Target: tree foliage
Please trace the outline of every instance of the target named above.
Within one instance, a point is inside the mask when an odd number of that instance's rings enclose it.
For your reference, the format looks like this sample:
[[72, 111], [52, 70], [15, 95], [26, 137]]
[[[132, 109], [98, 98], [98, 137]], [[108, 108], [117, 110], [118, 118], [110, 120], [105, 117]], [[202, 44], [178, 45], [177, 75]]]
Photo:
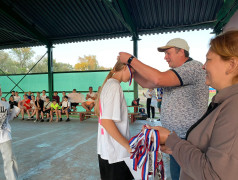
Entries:
[[[9, 53], [2, 51], [0, 51], [0, 61], [1, 65], [0, 69], [0, 74], [5, 74], [3, 73], [10, 74], [18, 74], [27, 73], [35, 64], [41, 57], [42, 56], [38, 56], [37, 55], [36, 60], [33, 61], [32, 59], [35, 53], [31, 48], [19, 48], [15, 49], [11, 49]], [[48, 61], [47, 57], [44, 57], [31, 71], [31, 73], [41, 73], [48, 72]], [[70, 71], [74, 70], [73, 66], [67, 63], [65, 63], [57, 62], [54, 58], [53, 63], [53, 68], [54, 72], [66, 71]]]
[[20, 68], [25, 69], [23, 68], [27, 67], [30, 62], [32, 57], [33, 57], [35, 53], [32, 49], [33, 48], [16, 48], [12, 49], [10, 53], [12, 54], [14, 59], [18, 62], [19, 62], [19, 64]]
[[[27, 73], [35, 64], [41, 57], [42, 56], [37, 56], [35, 60], [32, 60], [33, 57], [35, 53], [32, 49], [33, 48], [18, 48], [16, 49], [11, 49], [9, 53], [4, 51], [0, 51], [0, 63], [1, 65], [0, 70], [0, 74], [20, 74]], [[77, 63], [74, 67], [70, 64], [66, 63], [58, 62], [54, 59], [53, 60], [53, 71], [55, 72], [70, 71], [77, 70], [81, 71], [90, 70], [103, 70], [107, 68], [101, 66], [100, 67], [95, 55], [88, 55], [90, 56], [79, 57], [79, 63]], [[32, 73], [43, 73], [48, 72], [48, 61], [47, 57], [45, 57], [29, 72]]]
[[94, 55], [87, 55], [89, 56], [79, 57], [78, 61], [80, 62], [74, 65], [76, 66], [74, 66], [75, 70], [83, 71], [88, 70], [102, 70], [106, 69], [105, 67], [101, 66], [99, 66], [99, 64], [97, 60], [96, 61], [96, 56]]

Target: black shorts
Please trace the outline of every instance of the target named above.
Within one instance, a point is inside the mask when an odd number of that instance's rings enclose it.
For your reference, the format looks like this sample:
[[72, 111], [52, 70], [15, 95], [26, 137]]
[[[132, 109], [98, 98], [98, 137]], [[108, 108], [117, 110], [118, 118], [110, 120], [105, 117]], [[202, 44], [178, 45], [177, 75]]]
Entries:
[[111, 164], [108, 163], [108, 160], [105, 160], [100, 157], [100, 155], [98, 155], [101, 180], [132, 180], [134, 179], [132, 174], [131, 173], [129, 169], [124, 161]]
[[71, 103], [71, 106], [75, 106], [75, 107], [80, 104], [78, 103]]
[[49, 109], [47, 110], [45, 110], [44, 113], [50, 113], [51, 110]]

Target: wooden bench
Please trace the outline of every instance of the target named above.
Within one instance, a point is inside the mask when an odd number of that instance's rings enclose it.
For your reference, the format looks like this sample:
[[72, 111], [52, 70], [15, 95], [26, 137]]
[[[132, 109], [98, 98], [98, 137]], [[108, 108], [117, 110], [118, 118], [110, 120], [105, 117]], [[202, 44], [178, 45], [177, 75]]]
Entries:
[[142, 106], [140, 105], [136, 105], [138, 106], [127, 106], [129, 107], [133, 107], [134, 109], [134, 113], [137, 113], [138, 112], [138, 108]]
[[80, 121], [84, 121], [82, 120], [92, 117], [96, 117], [96, 116], [95, 112], [87, 112], [83, 111], [85, 112], [78, 112], [79, 114]]
[[141, 113], [135, 112], [137, 113], [128, 113], [129, 119], [130, 117], [131, 123], [132, 123], [136, 121], [136, 117]]

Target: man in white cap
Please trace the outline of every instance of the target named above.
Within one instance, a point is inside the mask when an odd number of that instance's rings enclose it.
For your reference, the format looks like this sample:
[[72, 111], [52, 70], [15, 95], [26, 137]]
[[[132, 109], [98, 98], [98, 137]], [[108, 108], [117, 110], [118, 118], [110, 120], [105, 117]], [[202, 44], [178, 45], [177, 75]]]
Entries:
[[[208, 101], [209, 92], [208, 88], [205, 84], [205, 72], [202, 68], [202, 63], [199, 62], [189, 57], [189, 47], [187, 43], [184, 39], [176, 38], [171, 40], [164, 46], [158, 48], [158, 52], [164, 52], [165, 56], [164, 58], [168, 63], [171, 69], [165, 72], [162, 72], [149, 66], [144, 64], [135, 57], [127, 53], [123, 52], [119, 53], [118, 59], [122, 62], [131, 65], [135, 69], [134, 78], [136, 82], [144, 88], [157, 88], [162, 87], [164, 92], [163, 97], [163, 101], [161, 109], [161, 122], [163, 126], [171, 131], [175, 131], [181, 138], [185, 138], [187, 130], [206, 112]], [[170, 154], [170, 169], [172, 180], [178, 180], [180, 173], [180, 167], [172, 156], [172, 151], [162, 145], [161, 151]]]

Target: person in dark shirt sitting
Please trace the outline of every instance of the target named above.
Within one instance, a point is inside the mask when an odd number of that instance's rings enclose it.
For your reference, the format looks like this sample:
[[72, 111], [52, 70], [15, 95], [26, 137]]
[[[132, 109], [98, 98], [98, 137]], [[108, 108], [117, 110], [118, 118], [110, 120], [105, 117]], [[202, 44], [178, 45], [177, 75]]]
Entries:
[[[56, 90], [54, 93], [53, 100], [54, 98], [59, 105], [60, 97], [58, 96], [58, 92]], [[62, 98], [63, 98], [63, 97], [62, 96]]]
[[15, 101], [14, 100], [13, 96], [10, 96], [9, 100], [10, 108], [11, 109], [15, 108], [13, 107], [15, 106], [13, 105], [18, 106], [18, 103]]
[[[40, 99], [41, 98], [37, 96], [36, 99], [35, 103], [36, 107], [36, 121], [44, 122], [44, 117], [43, 113], [44, 101]], [[40, 118], [39, 113], [40, 115], [41, 113], [41, 121]]]

